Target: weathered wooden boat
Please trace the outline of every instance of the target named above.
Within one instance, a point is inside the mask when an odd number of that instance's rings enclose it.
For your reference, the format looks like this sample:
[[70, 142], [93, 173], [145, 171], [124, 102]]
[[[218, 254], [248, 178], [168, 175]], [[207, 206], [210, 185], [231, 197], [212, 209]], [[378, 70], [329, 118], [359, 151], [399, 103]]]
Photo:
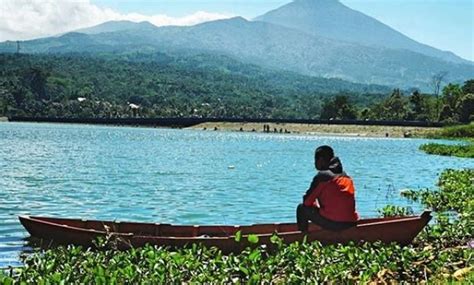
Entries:
[[[211, 247], [218, 247], [224, 252], [238, 252], [253, 244], [249, 243], [248, 235], [258, 235], [258, 244], [272, 245], [270, 238], [276, 234], [286, 243], [301, 241], [306, 237], [306, 242], [319, 241], [323, 244], [371, 242], [380, 241], [384, 243], [390, 243], [395, 242], [402, 245], [410, 244], [416, 236], [427, 224], [431, 218], [430, 212], [426, 211], [419, 216], [411, 216], [365, 219], [359, 220], [356, 226], [340, 231], [327, 230], [311, 224], [308, 233], [299, 232], [295, 223], [265, 224], [259, 224], [247, 226], [231, 226], [225, 225], [203, 226], [189, 226], [164, 224], [102, 221], [24, 216], [19, 217], [22, 224], [33, 237], [54, 242], [56, 244], [71, 244], [89, 247], [94, 245], [93, 241], [100, 237], [115, 237], [121, 250], [131, 247], [141, 247], [147, 244], [160, 246], [181, 247], [196, 243]], [[236, 235], [241, 236], [240, 242], [235, 239]]]

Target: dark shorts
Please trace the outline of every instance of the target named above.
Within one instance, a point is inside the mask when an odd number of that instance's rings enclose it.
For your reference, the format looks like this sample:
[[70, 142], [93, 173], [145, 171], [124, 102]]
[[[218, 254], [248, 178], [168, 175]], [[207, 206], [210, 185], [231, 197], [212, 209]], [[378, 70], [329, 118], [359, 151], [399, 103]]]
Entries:
[[318, 208], [305, 206], [303, 204], [299, 204], [297, 210], [297, 219], [298, 229], [301, 231], [308, 231], [308, 223], [309, 221], [322, 227], [323, 228], [336, 231], [343, 230], [354, 226], [358, 223], [352, 222], [338, 222], [332, 221], [320, 215]]

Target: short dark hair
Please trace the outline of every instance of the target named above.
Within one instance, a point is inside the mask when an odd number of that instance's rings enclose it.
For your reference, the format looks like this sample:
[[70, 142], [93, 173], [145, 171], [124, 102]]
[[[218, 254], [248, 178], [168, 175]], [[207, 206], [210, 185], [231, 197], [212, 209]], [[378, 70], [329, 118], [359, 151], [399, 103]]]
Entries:
[[329, 146], [328, 145], [324, 145], [318, 147], [315, 152], [315, 159], [322, 158], [326, 161], [328, 162], [334, 157], [334, 153], [333, 149]]

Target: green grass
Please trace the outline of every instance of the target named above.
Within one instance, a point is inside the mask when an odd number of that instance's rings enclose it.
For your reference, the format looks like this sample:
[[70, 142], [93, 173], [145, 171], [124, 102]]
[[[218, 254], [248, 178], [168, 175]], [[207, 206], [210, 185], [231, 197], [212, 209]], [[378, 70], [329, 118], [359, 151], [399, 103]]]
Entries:
[[[356, 245], [356, 244], [323, 246], [319, 242], [284, 245], [276, 236], [272, 239], [279, 249], [273, 252], [268, 252], [263, 248], [248, 249], [239, 254], [224, 255], [217, 249], [198, 246], [177, 250], [171, 250], [166, 248], [148, 247], [121, 252], [112, 250], [93, 250], [70, 246], [56, 248], [45, 251], [39, 251], [25, 258], [25, 267], [9, 273], [0, 274], [0, 283], [71, 284], [120, 284], [219, 283], [273, 283], [280, 284], [295, 283], [368, 283], [373, 281], [380, 283], [418, 283], [426, 281], [433, 283], [454, 284], [458, 282], [468, 282], [473, 280], [474, 251], [467, 246], [472, 240], [474, 213], [474, 169], [466, 170], [448, 170], [442, 173], [437, 190], [404, 191], [404, 196], [409, 199], [421, 201], [425, 206], [435, 209], [435, 223], [428, 226], [416, 239], [413, 245], [402, 247], [395, 244], [385, 245], [379, 243]], [[408, 210], [398, 207], [386, 207], [380, 213], [384, 215], [393, 215], [406, 214]], [[452, 218], [452, 211], [456, 211], [456, 218]]]
[[445, 127], [435, 132], [430, 134], [428, 137], [433, 138], [461, 138], [474, 139], [474, 122], [467, 125], [460, 125]]

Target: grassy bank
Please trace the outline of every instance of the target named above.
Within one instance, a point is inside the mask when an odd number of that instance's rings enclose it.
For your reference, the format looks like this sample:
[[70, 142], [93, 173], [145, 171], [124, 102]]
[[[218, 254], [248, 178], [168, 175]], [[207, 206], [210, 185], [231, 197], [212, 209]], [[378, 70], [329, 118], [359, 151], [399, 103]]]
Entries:
[[[273, 242], [279, 245], [279, 251], [268, 253], [263, 248], [249, 249], [239, 254], [223, 255], [219, 250], [203, 248], [198, 246], [174, 251], [164, 248], [149, 247], [121, 252], [110, 250], [96, 251], [83, 249], [79, 247], [62, 247], [42, 252], [38, 252], [26, 258], [25, 267], [0, 276], [0, 283], [18, 282], [51, 284], [70, 283], [96, 283], [103, 284], [126, 283], [254, 283], [318, 283], [329, 281], [336, 283], [377, 282], [448, 282], [453, 281], [474, 282], [474, 258], [472, 234], [474, 230], [474, 185], [472, 181], [474, 170], [448, 170], [441, 174], [438, 191], [413, 191], [403, 192], [407, 199], [419, 200], [425, 205], [435, 209], [436, 223], [428, 226], [416, 239], [413, 245], [402, 247], [394, 244], [390, 245], [375, 244], [322, 246], [318, 243], [297, 243], [287, 246], [282, 245], [280, 240], [275, 237]], [[395, 215], [406, 212], [406, 208], [388, 207], [382, 211], [386, 215]], [[457, 213], [454, 219], [449, 215], [453, 210]]]
[[469, 143], [466, 145], [449, 145], [433, 143], [421, 145], [419, 149], [429, 154], [441, 155], [446, 156], [453, 156], [470, 158], [474, 158], [474, 123], [468, 124], [470, 125], [465, 125], [446, 127], [438, 130], [427, 135], [432, 138], [457, 139], [465, 140]]
[[473, 123], [466, 125], [461, 125], [446, 127], [439, 129], [436, 130], [431, 133], [428, 134], [428, 137], [433, 138], [459, 139], [474, 139], [474, 121]]

